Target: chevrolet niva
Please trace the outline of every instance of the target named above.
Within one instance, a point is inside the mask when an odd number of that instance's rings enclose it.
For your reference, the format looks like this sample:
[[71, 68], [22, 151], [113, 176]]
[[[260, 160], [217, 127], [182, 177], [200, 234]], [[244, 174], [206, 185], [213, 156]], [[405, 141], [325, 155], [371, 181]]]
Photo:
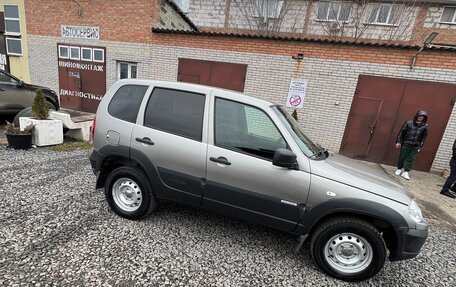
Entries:
[[90, 157], [91, 165], [97, 177], [96, 188], [104, 188], [107, 201], [114, 212], [127, 219], [140, 219], [154, 212], [160, 200], [171, 200], [269, 226], [298, 236], [297, 251], [308, 237], [310, 241], [310, 250], [315, 263], [330, 276], [348, 281], [359, 281], [373, 277], [382, 269], [389, 250], [389, 260], [394, 261], [416, 257], [428, 236], [428, 225], [411, 194], [385, 173], [343, 156], [329, 153], [312, 142], [293, 118], [279, 105], [231, 91], [205, 86], [183, 83], [128, 79], [116, 82], [100, 102], [93, 126], [94, 149]]

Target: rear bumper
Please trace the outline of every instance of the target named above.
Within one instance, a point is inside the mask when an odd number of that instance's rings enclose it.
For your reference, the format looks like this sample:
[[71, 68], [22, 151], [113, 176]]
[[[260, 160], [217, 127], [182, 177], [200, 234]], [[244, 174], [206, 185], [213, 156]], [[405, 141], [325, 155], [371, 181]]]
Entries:
[[103, 161], [103, 156], [99, 153], [97, 151], [93, 150], [92, 153], [89, 158], [92, 169], [95, 175], [97, 175], [100, 170], [102, 161]]
[[396, 234], [398, 238], [396, 247], [390, 254], [390, 261], [396, 261], [410, 259], [416, 257], [420, 253], [421, 249], [424, 244], [426, 240], [428, 235], [428, 231], [427, 227], [422, 230], [415, 229], [401, 230], [396, 230]]

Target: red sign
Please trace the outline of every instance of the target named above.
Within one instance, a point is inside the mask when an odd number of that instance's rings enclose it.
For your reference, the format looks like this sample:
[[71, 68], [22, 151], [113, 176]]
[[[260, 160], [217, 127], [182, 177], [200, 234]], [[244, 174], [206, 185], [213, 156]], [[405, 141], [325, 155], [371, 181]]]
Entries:
[[296, 107], [300, 105], [302, 100], [300, 96], [298, 95], [293, 96], [295, 97], [290, 97], [289, 102], [291, 106]]

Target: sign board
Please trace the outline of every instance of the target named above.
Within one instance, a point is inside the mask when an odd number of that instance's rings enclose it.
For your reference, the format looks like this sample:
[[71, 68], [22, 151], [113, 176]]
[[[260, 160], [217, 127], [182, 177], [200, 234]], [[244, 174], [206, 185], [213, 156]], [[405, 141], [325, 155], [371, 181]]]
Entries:
[[7, 55], [6, 44], [6, 40], [3, 34], [0, 38], [0, 70], [7, 71], [5, 72], [10, 72], [9, 65], [9, 59]]
[[61, 107], [95, 113], [100, 102], [106, 91], [106, 49], [103, 47], [85, 46], [62, 44], [57, 44], [57, 49], [59, 81], [59, 90]]
[[89, 39], [87, 40], [99, 40], [100, 38], [100, 31], [99, 27], [87, 26], [79, 26], [61, 25], [61, 37], [64, 38]]
[[291, 80], [286, 104], [287, 107], [296, 108], [303, 108], [304, 99], [306, 91], [307, 85], [307, 81], [303, 79], [299, 79], [295, 80]]

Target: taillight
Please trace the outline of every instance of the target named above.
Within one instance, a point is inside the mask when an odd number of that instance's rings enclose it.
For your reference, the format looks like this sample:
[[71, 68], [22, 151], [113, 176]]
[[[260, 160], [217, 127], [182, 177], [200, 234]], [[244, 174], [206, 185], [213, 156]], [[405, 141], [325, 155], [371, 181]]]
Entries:
[[96, 114], [92, 124], [91, 131], [92, 141], [94, 138], [94, 136], [96, 124]]

